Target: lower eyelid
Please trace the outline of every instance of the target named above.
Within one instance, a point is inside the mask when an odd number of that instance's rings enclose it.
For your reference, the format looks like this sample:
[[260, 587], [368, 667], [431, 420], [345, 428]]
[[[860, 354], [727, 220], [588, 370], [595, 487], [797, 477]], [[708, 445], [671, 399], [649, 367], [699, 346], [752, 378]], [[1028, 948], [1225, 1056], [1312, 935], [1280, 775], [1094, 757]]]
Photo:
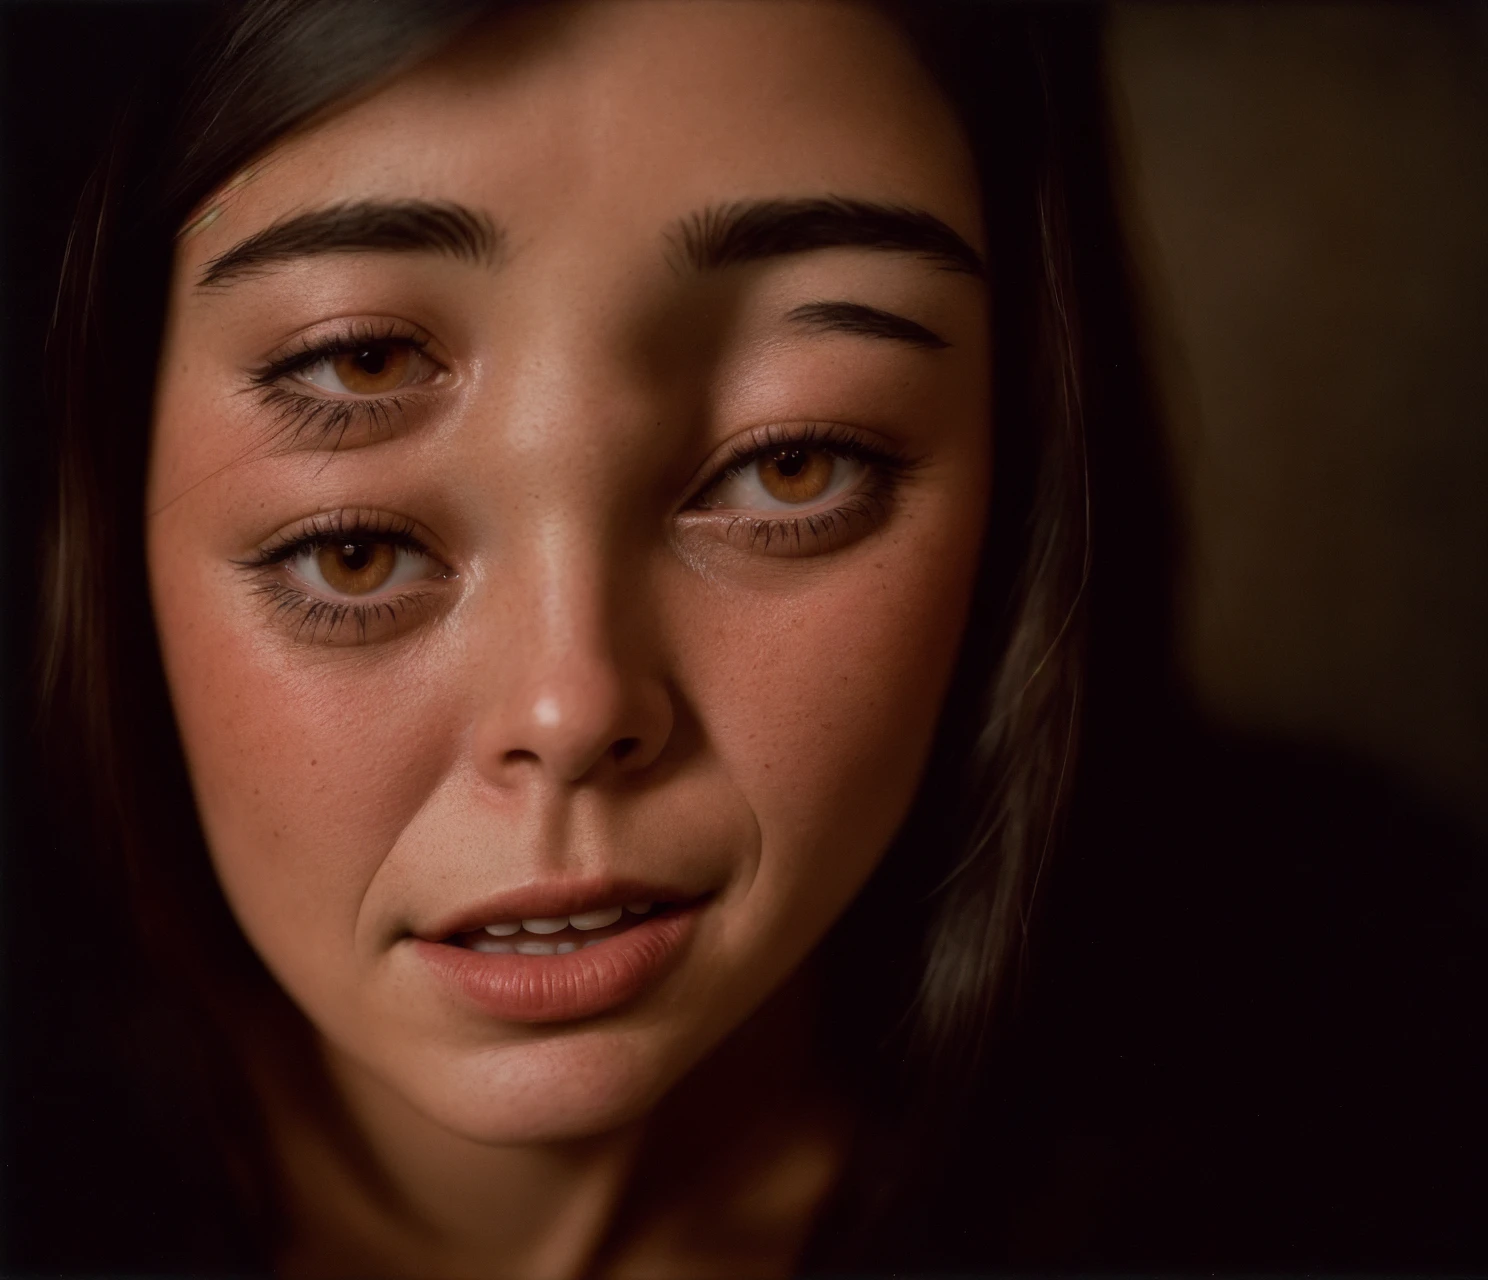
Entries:
[[381, 394], [339, 393], [310, 380], [307, 374], [325, 364], [331, 357], [324, 357], [298, 368], [255, 374], [244, 389], [255, 393], [260, 406], [270, 415], [269, 438], [276, 447], [292, 450], [349, 449], [386, 439], [401, 431], [406, 415], [416, 411], [430, 393], [437, 391], [444, 382], [445, 367], [425, 354], [419, 353], [429, 372], [416, 381], [404, 383]]
[[321, 643], [361, 643], [395, 636], [437, 606], [433, 593], [418, 588], [393, 595], [358, 600], [351, 598], [333, 599], [311, 593], [286, 581], [282, 575], [276, 573], [260, 581], [253, 589], [254, 594], [262, 597], [271, 617], [297, 640]]
[[390, 438], [400, 430], [401, 418], [407, 408], [405, 395], [390, 395], [380, 398], [337, 397], [307, 393], [276, 384], [260, 389], [260, 405], [273, 417], [266, 436], [275, 451], [351, 449]]
[[790, 516], [777, 517], [727, 509], [697, 509], [687, 514], [701, 525], [714, 529], [725, 542], [747, 551], [786, 557], [804, 557], [840, 549], [881, 528], [891, 514], [897, 491], [897, 477], [869, 468], [870, 482], [829, 506]]

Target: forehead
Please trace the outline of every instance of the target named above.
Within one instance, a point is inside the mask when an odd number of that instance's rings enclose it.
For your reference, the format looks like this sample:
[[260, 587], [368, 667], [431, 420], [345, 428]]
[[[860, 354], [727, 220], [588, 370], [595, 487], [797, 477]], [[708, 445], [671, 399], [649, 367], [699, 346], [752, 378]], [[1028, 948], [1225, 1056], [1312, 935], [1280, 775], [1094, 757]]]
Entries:
[[833, 0], [603, 0], [580, 5], [542, 5], [486, 22], [443, 52], [277, 147], [208, 202], [214, 214], [182, 244], [187, 264], [203, 263], [242, 237], [284, 216], [326, 204], [387, 196], [452, 201], [490, 212], [521, 242], [604, 225], [604, 234], [649, 233], [692, 210], [730, 200], [828, 194], [877, 199], [925, 208], [980, 246], [979, 198], [969, 153], [954, 116], [894, 24], [870, 6]]

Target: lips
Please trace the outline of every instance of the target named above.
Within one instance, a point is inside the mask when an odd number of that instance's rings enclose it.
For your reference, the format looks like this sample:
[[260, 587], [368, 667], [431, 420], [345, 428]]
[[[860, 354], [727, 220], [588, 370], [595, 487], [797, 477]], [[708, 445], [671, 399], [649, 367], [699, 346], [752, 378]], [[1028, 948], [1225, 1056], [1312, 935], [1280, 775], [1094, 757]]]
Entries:
[[596, 1016], [625, 1006], [659, 983], [679, 960], [704, 905], [704, 898], [660, 886], [608, 881], [605, 885], [568, 885], [504, 895], [457, 914], [408, 940], [437, 983], [458, 1001], [487, 1016], [509, 1021], [558, 1022]]

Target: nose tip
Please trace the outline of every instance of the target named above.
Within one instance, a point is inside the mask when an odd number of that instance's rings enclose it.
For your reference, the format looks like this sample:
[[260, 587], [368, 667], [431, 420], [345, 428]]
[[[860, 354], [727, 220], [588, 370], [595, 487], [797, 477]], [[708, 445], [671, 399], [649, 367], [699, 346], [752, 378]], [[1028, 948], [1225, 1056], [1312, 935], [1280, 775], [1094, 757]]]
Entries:
[[672, 732], [672, 701], [658, 681], [622, 678], [618, 672], [591, 671], [586, 678], [558, 682], [529, 701], [527, 714], [506, 723], [504, 731], [495, 725], [496, 738], [482, 754], [490, 763], [496, 782], [510, 786], [524, 773], [537, 770], [566, 785], [600, 780], [605, 774], [622, 775], [644, 770], [661, 754]]

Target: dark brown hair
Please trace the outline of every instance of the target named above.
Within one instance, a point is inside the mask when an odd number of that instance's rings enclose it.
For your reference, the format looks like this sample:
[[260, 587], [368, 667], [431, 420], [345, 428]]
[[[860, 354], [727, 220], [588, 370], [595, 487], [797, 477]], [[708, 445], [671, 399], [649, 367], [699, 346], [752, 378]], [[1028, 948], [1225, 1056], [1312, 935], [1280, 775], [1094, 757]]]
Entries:
[[[1149, 419], [1110, 189], [1099, 68], [1099, 15], [1087, 9], [946, 2], [891, 6], [962, 117], [984, 182], [994, 329], [995, 459], [992, 512], [971, 624], [920, 797], [880, 871], [823, 948], [836, 985], [828, 1034], [871, 1104], [858, 1159], [814, 1246], [821, 1265], [940, 1264], [923, 1252], [935, 1211], [930, 1168], [954, 1169], [968, 1105], [988, 1079], [989, 1045], [1025, 948], [1041, 876], [1056, 847], [1074, 782], [1095, 600], [1141, 612], [1151, 636], [1165, 632], [1161, 594], [1123, 596], [1094, 553], [1112, 526], [1114, 557], [1144, 555], [1162, 539], [1158, 505], [1136, 523], [1103, 522], [1101, 458], [1145, 444]], [[469, 0], [253, 0], [231, 11], [192, 60], [193, 76], [143, 87], [121, 115], [106, 158], [89, 184], [71, 232], [51, 340], [57, 479], [44, 588], [41, 697], [54, 781], [97, 859], [96, 875], [128, 901], [144, 959], [120, 969], [112, 996], [132, 1009], [142, 1061], [172, 1045], [174, 1080], [197, 1091], [176, 1107], [201, 1117], [217, 1138], [238, 1235], [217, 1254], [242, 1261], [270, 1250], [276, 1210], [268, 1157], [258, 1144], [252, 1091], [235, 1066], [230, 1019], [212, 1016], [273, 986], [233, 923], [210, 871], [174, 729], [147, 601], [142, 508], [152, 400], [174, 236], [203, 198], [277, 140], [436, 48], [496, 5]], [[1161, 655], [1129, 644], [1123, 660], [1158, 667]], [[902, 953], [881, 946], [889, 931], [905, 939]]]

